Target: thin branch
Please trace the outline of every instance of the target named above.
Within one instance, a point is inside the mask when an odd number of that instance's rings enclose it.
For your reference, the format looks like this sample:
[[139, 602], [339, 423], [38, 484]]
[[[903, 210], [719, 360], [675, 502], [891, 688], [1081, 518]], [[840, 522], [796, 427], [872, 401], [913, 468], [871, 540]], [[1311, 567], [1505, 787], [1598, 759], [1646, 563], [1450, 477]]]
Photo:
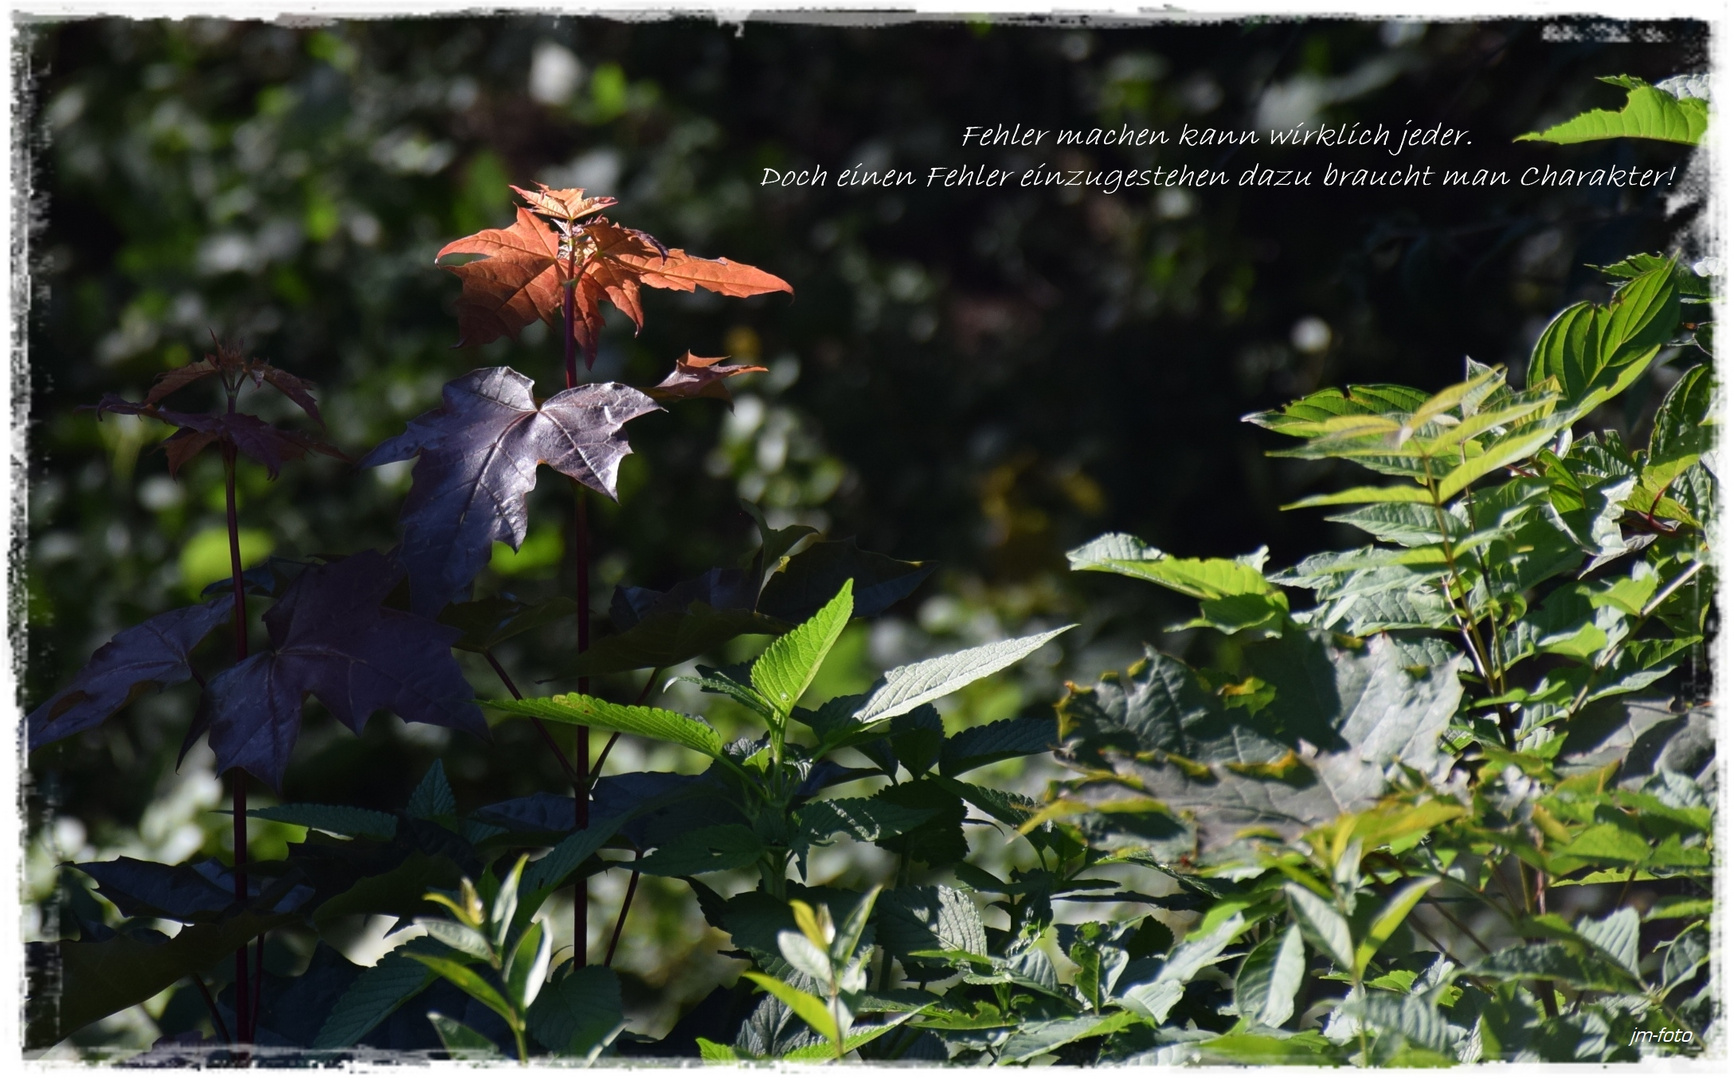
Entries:
[[628, 885], [604, 961], [604, 967], [611, 967], [635, 893], [641, 874], [635, 868], [631, 874]]
[[[577, 773], [555, 739], [539, 718], [531, 718], [536, 729], [546, 745], [552, 752], [569, 780], [576, 780]], [[484, 650], [482, 654], [492, 667], [508, 691], [515, 700], [522, 700], [522, 695], [501, 664], [490, 650]]]
[[200, 975], [194, 973], [190, 977], [204, 1001], [213, 1022], [214, 1032], [226, 1043], [234, 1043], [229, 1030], [221, 1015], [217, 1004]]

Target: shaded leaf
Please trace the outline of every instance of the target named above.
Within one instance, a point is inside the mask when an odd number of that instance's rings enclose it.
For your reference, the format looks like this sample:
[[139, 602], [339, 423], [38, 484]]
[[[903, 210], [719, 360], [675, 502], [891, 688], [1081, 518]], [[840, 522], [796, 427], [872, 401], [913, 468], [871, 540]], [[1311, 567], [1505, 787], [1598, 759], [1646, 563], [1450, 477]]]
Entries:
[[27, 1019], [26, 1046], [47, 1047], [91, 1023], [148, 999], [183, 978], [214, 965], [246, 943], [271, 929], [299, 920], [297, 915], [246, 911], [221, 923], [189, 925], [171, 939], [144, 941], [122, 933], [103, 941], [55, 942], [47, 949], [59, 974], [59, 993], [52, 998], [33, 994]]
[[834, 597], [846, 581], [852, 582], [855, 618], [872, 618], [914, 591], [933, 570], [933, 564], [900, 560], [860, 549], [854, 540], [816, 542], [787, 560], [780, 571], [770, 576], [759, 596], [757, 607], [760, 614], [789, 623], [798, 623], [810, 617]]
[[528, 1012], [528, 1034], [554, 1054], [592, 1062], [624, 1026], [619, 977], [609, 968], [592, 966], [573, 970], [545, 990]]
[[940, 749], [938, 764], [941, 773], [950, 777], [1008, 758], [1047, 753], [1059, 744], [1059, 734], [1056, 722], [1052, 717], [1029, 717], [999, 720], [965, 729], [947, 738]]
[[238, 766], [277, 788], [300, 728], [303, 701], [309, 694], [317, 698], [337, 719], [358, 733], [374, 711], [389, 710], [407, 721], [455, 728], [486, 739], [487, 730], [468, 684], [449, 652], [458, 632], [423, 617], [380, 606], [400, 575], [384, 557], [370, 551], [305, 571], [263, 619], [273, 647], [253, 655], [210, 680], [210, 739], [219, 771]]
[[233, 602], [225, 596], [198, 606], [181, 608], [160, 614], [121, 632], [96, 651], [71, 684], [32, 711], [26, 720], [30, 750], [97, 726], [144, 694], [192, 677], [188, 654], [217, 626], [229, 617]]

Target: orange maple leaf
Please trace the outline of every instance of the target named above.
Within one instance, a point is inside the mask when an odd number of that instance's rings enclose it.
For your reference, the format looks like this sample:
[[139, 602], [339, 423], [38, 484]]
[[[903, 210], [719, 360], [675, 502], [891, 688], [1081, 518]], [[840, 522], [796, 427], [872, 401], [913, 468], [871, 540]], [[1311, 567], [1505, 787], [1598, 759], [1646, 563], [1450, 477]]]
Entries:
[[515, 337], [522, 328], [539, 319], [560, 330], [564, 321], [564, 295], [569, 286], [573, 295], [573, 335], [590, 365], [594, 360], [603, 323], [602, 304], [605, 299], [642, 328], [643, 314], [638, 291], [644, 286], [689, 292], [701, 287], [726, 296], [743, 297], [772, 292], [794, 292], [787, 282], [755, 267], [725, 259], [705, 259], [662, 246], [653, 236], [594, 215], [615, 200], [585, 197], [582, 189], [547, 189], [536, 193], [513, 187], [531, 206], [517, 208], [517, 220], [506, 229], [487, 229], [445, 245], [435, 261], [457, 254], [481, 257], [447, 267], [464, 283], [458, 303], [460, 345], [485, 344], [505, 335]]

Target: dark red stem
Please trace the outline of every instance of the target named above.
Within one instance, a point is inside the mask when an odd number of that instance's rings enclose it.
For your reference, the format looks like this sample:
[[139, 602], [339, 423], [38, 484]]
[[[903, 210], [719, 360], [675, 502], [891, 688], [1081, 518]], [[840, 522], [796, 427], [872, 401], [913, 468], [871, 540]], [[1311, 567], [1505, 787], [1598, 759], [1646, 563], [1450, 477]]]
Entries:
[[[574, 481], [575, 505], [573, 555], [576, 574], [576, 616], [579, 654], [588, 650], [590, 641], [587, 510], [583, 486]], [[574, 792], [574, 826], [578, 831], [587, 828], [589, 823], [589, 792], [588, 727], [580, 726], [575, 730], [573, 760]], [[563, 289], [564, 362], [567, 389], [577, 386], [576, 276]], [[585, 882], [581, 878], [574, 886], [574, 966], [581, 969], [587, 965], [586, 949], [588, 925], [587, 892]], [[578, 693], [587, 695], [590, 689], [588, 677], [578, 679]]]
[[[554, 755], [568, 778], [575, 778], [576, 774], [570, 762], [542, 721], [532, 717], [533, 724], [545, 743]], [[514, 699], [521, 700], [522, 695], [511, 678], [491, 651], [484, 650], [483, 655]]]
[[[233, 632], [237, 664], [247, 659], [246, 600], [240, 551], [235, 471], [237, 450], [231, 445], [224, 445], [226, 513], [231, 564], [233, 596]], [[239, 767], [230, 770], [232, 793], [235, 894], [237, 904], [244, 908], [248, 900], [248, 885], [245, 867], [247, 860], [247, 793], [245, 773]], [[240, 1043], [252, 1042], [252, 997], [247, 946], [244, 942], [235, 953], [235, 991], [236, 1037]], [[230, 412], [235, 405], [231, 395]]]
[[641, 875], [636, 869], [632, 872], [629, 882], [605, 958], [605, 967], [611, 967], [634, 896]]

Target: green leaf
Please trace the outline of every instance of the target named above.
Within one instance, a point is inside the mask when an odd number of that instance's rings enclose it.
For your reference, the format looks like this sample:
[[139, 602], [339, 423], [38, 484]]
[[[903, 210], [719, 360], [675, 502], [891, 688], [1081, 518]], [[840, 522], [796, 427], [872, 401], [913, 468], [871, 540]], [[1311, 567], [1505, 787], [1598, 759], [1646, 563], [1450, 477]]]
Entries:
[[1239, 1034], [1223, 1035], [1192, 1045], [1204, 1054], [1204, 1064], [1320, 1066], [1344, 1064], [1342, 1049], [1313, 1031], [1290, 1036]]
[[834, 1045], [841, 1043], [841, 1033], [835, 1016], [827, 1002], [814, 995], [798, 989], [776, 978], [757, 972], [746, 972], [745, 977], [766, 990], [779, 1000], [786, 1004], [819, 1035]]
[[700, 1060], [706, 1063], [723, 1063], [738, 1062], [744, 1060], [738, 1052], [731, 1046], [714, 1042], [700, 1036], [696, 1041], [700, 1051]]
[[1622, 908], [1599, 920], [1584, 916], [1577, 923], [1576, 930], [1581, 937], [1608, 958], [1616, 962], [1635, 978], [1638, 977], [1640, 920], [1637, 910], [1630, 908]]
[[1023, 825], [1037, 809], [1036, 801], [1026, 796], [1011, 792], [988, 788], [953, 779], [949, 777], [941, 777], [933, 780], [938, 786], [975, 806], [1000, 822], [1015, 828]]
[[878, 943], [907, 967], [921, 967], [911, 954], [921, 951], [951, 950], [980, 955], [988, 953], [987, 935], [980, 913], [967, 894], [947, 886], [905, 886], [882, 893], [878, 901], [876, 921]]
[[1620, 111], [1590, 110], [1545, 130], [1518, 136], [1516, 141], [1532, 140], [1568, 144], [1617, 138], [1638, 138], [1671, 142], [1695, 146], [1701, 142], [1708, 125], [1709, 102], [1695, 98], [1679, 98], [1636, 80], [1629, 80], [1627, 103]]
[[1234, 998], [1241, 1017], [1250, 1023], [1278, 1028], [1292, 1016], [1296, 997], [1305, 975], [1305, 953], [1299, 926], [1290, 925], [1280, 936], [1272, 935], [1253, 949], [1243, 961], [1234, 985]]
[[456, 813], [456, 803], [440, 760], [436, 759], [411, 795], [406, 808], [406, 814], [411, 817], [430, 820]]
[[430, 1010], [426, 1017], [435, 1030], [444, 1048], [454, 1060], [484, 1060], [501, 1056], [499, 1049], [491, 1039], [459, 1021]]
[[495, 1012], [510, 1025], [516, 1025], [517, 1017], [512, 1007], [499, 992], [482, 976], [468, 967], [448, 957], [409, 953], [410, 958], [426, 966], [437, 975], [452, 983], [474, 1000]]
[[413, 946], [426, 952], [427, 942], [413, 941], [392, 950], [372, 967], [362, 970], [333, 1006], [313, 1044], [313, 1049], [332, 1049], [360, 1045], [364, 1037], [406, 1002], [424, 990], [435, 981], [437, 975], [425, 965], [413, 960], [407, 950]]
[[777, 938], [778, 949], [782, 957], [795, 971], [812, 979], [822, 987], [830, 986], [837, 974], [826, 951], [807, 934], [797, 931], [781, 931]]
[[[1196, 559], [1176, 558], [1144, 546], [1142, 541], [1124, 534], [1111, 534], [1094, 543], [1067, 553], [1071, 569], [1112, 572], [1149, 581], [1198, 599], [1219, 599], [1232, 596], [1272, 592], [1261, 571], [1265, 553], [1261, 551], [1239, 559]], [[1104, 553], [1122, 546], [1135, 547], [1151, 554], [1141, 558], [1105, 557]]]
[[547, 976], [552, 948], [552, 935], [547, 932], [545, 922], [538, 921], [533, 923], [520, 939], [503, 971], [503, 981], [511, 1000], [521, 1008], [528, 1009], [537, 1000]]
[[946, 739], [940, 752], [938, 764], [941, 774], [950, 777], [1006, 759], [1049, 752], [1058, 745], [1059, 737], [1056, 722], [1052, 717], [1030, 717], [1000, 720], [964, 729]]
[[1470, 968], [1470, 974], [1504, 980], [1535, 979], [1553, 979], [1573, 989], [1625, 993], [1637, 991], [1639, 985], [1617, 965], [1598, 956], [1585, 956], [1558, 942], [1509, 946], [1483, 958]]
[[864, 726], [907, 713], [921, 705], [934, 701], [1013, 664], [1032, 653], [1060, 634], [1074, 628], [1074, 624], [1042, 633], [981, 646], [896, 668], [888, 672], [853, 716]]
[[1134, 986], [1121, 996], [1123, 1004], [1157, 1024], [1161, 1024], [1184, 995], [1186, 985], [1192, 981], [1200, 970], [1221, 960], [1229, 943], [1238, 937], [1251, 925], [1239, 914], [1234, 914], [1197, 940], [1188, 940], [1174, 948], [1152, 981]]
[[1714, 416], [1712, 411], [1713, 381], [1708, 364], [1699, 364], [1686, 371], [1670, 389], [1657, 410], [1649, 444], [1649, 463], [1652, 468], [1659, 463], [1695, 460], [1713, 446], [1715, 437]]
[[543, 720], [643, 736], [679, 745], [716, 759], [723, 758], [721, 736], [703, 721], [664, 709], [637, 705], [620, 705], [582, 694], [570, 693], [547, 698], [501, 699], [488, 700], [483, 703], [508, 714], [536, 717]]
[[882, 554], [862, 551], [853, 540], [817, 542], [788, 559], [781, 570], [770, 577], [758, 599], [758, 612], [789, 624], [805, 621], [836, 595], [845, 582], [852, 582], [853, 608], [855, 618], [872, 618], [914, 591], [934, 569], [934, 564], [899, 560]]
[[537, 910], [546, 894], [561, 885], [574, 870], [612, 838], [626, 820], [623, 815], [593, 822], [586, 828], [569, 834], [545, 855], [527, 866], [521, 884], [521, 894], [528, 910]]
[[1664, 956], [1662, 968], [1662, 984], [1664, 993], [1671, 992], [1691, 979], [1710, 957], [1710, 935], [1704, 924], [1697, 924], [1685, 930], [1672, 942]]
[[1528, 377], [1532, 389], [1551, 378], [1556, 380], [1570, 409], [1552, 416], [1553, 423], [1569, 422], [1622, 391], [1646, 370], [1658, 350], [1673, 337], [1679, 323], [1679, 299], [1671, 264], [1646, 271], [1623, 287], [1610, 305], [1575, 304], [1561, 312], [1544, 331], [1532, 354]]
[[[844, 1039], [841, 1054], [845, 1055], [873, 1041], [904, 1023], [909, 1018], [905, 1016], [886, 1023], [856, 1025], [849, 1030]], [[779, 1060], [789, 1062], [821, 1061], [836, 1055], [833, 1047], [822, 1042], [795, 1048], [783, 1054]]]
[[1290, 883], [1284, 886], [1295, 919], [1309, 941], [1330, 959], [1339, 971], [1347, 973], [1355, 970], [1355, 950], [1347, 920], [1331, 903], [1310, 890], [1296, 883]]
[[1281, 506], [1282, 511], [1330, 505], [1340, 505], [1392, 503], [1432, 503], [1432, 497], [1425, 487], [1415, 484], [1387, 486], [1359, 486], [1336, 492], [1312, 496]]
[[1136, 1012], [1117, 1011], [1103, 1016], [1082, 1016], [1025, 1023], [1017, 1027], [1001, 1049], [998, 1060], [1003, 1063], [1020, 1064], [1079, 1040], [1107, 1035], [1144, 1022]]
[[739, 636], [782, 633], [789, 629], [790, 623], [756, 612], [734, 608], [717, 609], [701, 601], [693, 601], [684, 610], [652, 612], [624, 631], [600, 639], [572, 663], [557, 670], [555, 679], [579, 678], [654, 668], [669, 668], [715, 651]]
[[459, 629], [464, 634], [452, 647], [473, 652], [488, 652], [507, 640], [573, 616], [577, 604], [569, 597], [560, 596], [533, 603], [506, 596], [495, 596], [450, 604], [439, 615], [438, 622]]
[[1378, 950], [1404, 921], [1415, 906], [1437, 882], [1438, 878], [1424, 877], [1413, 880], [1394, 893], [1374, 921], [1354, 953], [1354, 974], [1358, 978], [1363, 976], [1369, 963]]
[[902, 806], [875, 798], [848, 798], [834, 800], [810, 802], [796, 811], [796, 821], [801, 832], [811, 843], [823, 843], [840, 833], [861, 841], [871, 842], [902, 834], [928, 820], [936, 812], [931, 808]]
[[486, 937], [478, 930], [450, 920], [436, 919], [416, 919], [415, 924], [421, 927], [434, 940], [472, 958], [486, 962], [491, 960], [494, 954]]
[[297, 915], [247, 911], [223, 922], [185, 926], [177, 936], [165, 941], [143, 941], [124, 933], [99, 941], [65, 941], [52, 943], [47, 951], [60, 974], [60, 992], [56, 1001], [31, 1002], [42, 1010], [31, 1012], [25, 1044], [35, 1047], [50, 1046], [91, 1023], [150, 998], [185, 977], [207, 969], [266, 931], [300, 919]]
[[607, 967], [590, 966], [574, 970], [545, 989], [528, 1012], [528, 1033], [541, 1045], [557, 1055], [592, 1062], [624, 1027], [619, 977]]
[[764, 841], [750, 828], [736, 823], [700, 828], [683, 834], [635, 862], [633, 867], [643, 874], [674, 877], [685, 877], [703, 873], [741, 868], [753, 864], [767, 849]]
[[751, 676], [754, 687], [784, 716], [788, 715], [817, 674], [821, 665], [849, 620], [853, 606], [852, 581], [846, 581], [834, 598], [809, 620], [772, 642], [753, 665]]
[[247, 811], [250, 818], [302, 826], [341, 837], [389, 840], [396, 834], [397, 817], [387, 812], [348, 807], [313, 804], [289, 804], [280, 806]]
[[1373, 991], [1358, 1001], [1346, 1001], [1342, 1008], [1344, 1013], [1360, 1020], [1377, 1031], [1397, 1033], [1414, 1045], [1443, 1054], [1451, 1051], [1452, 1041], [1449, 1026], [1437, 1008], [1423, 998]]

